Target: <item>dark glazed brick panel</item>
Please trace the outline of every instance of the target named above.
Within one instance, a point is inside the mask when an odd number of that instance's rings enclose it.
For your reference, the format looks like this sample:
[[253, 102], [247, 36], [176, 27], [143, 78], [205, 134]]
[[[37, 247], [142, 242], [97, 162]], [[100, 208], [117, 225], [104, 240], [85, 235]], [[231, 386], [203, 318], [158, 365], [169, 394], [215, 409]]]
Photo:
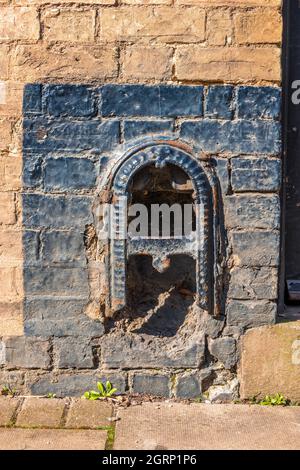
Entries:
[[[120, 391], [128, 390], [167, 396], [198, 397], [218, 375], [214, 368], [230, 369], [230, 373], [235, 374], [238, 348], [238, 335], [246, 329], [275, 322], [277, 289], [269, 279], [278, 279], [279, 250], [281, 163], [280, 89], [275, 87], [225, 86], [115, 85], [93, 86], [89, 85], [29, 84], [24, 89], [23, 191], [22, 199], [24, 262], [24, 337], [6, 339], [7, 369], [43, 369], [45, 376], [31, 375], [26, 378], [27, 391], [37, 394], [55, 393], [59, 396], [77, 394], [95, 388], [98, 377], [109, 378]], [[105, 166], [116, 152], [121, 153], [153, 136], [182, 142], [191, 146], [195, 155], [210, 161], [219, 184], [224, 226], [229, 245], [228, 285], [224, 292], [224, 313], [219, 319], [203, 316], [201, 335], [190, 335], [188, 344], [180, 344], [181, 355], [173, 355], [173, 350], [155, 349], [152, 336], [119, 334], [110, 335], [101, 319], [93, 315], [95, 307], [91, 299], [92, 288], [99, 282], [97, 263], [87, 256], [86, 233], [94, 222], [92, 208], [98, 182]]]

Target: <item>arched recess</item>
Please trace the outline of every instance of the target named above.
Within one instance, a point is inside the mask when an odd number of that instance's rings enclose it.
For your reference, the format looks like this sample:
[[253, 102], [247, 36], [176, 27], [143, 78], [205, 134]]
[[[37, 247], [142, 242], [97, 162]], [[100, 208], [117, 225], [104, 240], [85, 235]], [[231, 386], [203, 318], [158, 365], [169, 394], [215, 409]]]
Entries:
[[[218, 182], [212, 168], [198, 159], [182, 144], [176, 141], [155, 141], [128, 153], [119, 159], [113, 170], [109, 185], [106, 185], [106, 190], [110, 193], [113, 206], [115, 236], [111, 237], [109, 241], [109, 256], [108, 271], [109, 293], [109, 307], [111, 314], [126, 306], [126, 274], [128, 257], [133, 251], [138, 252], [139, 246], [144, 253], [145, 247], [149, 254], [159, 257], [159, 251], [165, 252], [172, 249], [172, 242], [164, 240], [134, 240], [134, 250], [132, 240], [120, 236], [120, 231], [123, 226], [125, 214], [123, 205], [124, 199], [128, 197], [129, 184], [134, 175], [143, 168], [153, 164], [158, 168], [162, 168], [167, 164], [175, 165], [186, 173], [192, 182], [195, 195], [194, 199], [196, 206], [196, 229], [191, 238], [187, 239], [183, 238], [176, 246], [176, 254], [190, 254], [196, 261], [197, 304], [203, 309], [214, 315], [220, 313], [220, 305], [219, 296], [217, 291], [221, 274], [218, 259], [220, 254], [216, 252], [224, 245], [220, 239], [222, 233], [219, 229]], [[162, 249], [164, 243], [169, 245]]]

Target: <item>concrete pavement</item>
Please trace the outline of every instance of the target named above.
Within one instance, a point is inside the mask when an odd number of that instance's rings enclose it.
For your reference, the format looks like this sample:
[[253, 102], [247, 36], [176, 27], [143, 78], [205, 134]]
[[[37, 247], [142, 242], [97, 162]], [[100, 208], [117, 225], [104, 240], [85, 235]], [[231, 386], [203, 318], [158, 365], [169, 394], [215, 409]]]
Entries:
[[300, 449], [300, 407], [267, 407], [252, 405], [215, 405], [168, 401], [145, 402], [127, 407], [111, 402], [74, 399], [51, 399], [27, 397], [19, 398], [0, 397], [0, 450], [27, 449], [41, 450], [45, 449], [54, 450], [76, 449], [95, 450], [111, 449], [118, 450], [158, 450], [247, 449]]

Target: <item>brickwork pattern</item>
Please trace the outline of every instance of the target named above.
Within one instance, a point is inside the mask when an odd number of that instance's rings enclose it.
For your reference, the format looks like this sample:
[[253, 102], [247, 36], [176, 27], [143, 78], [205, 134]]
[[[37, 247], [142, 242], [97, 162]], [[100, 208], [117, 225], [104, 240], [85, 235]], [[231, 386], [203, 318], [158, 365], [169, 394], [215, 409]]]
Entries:
[[[25, 87], [24, 97], [23, 184], [22, 205], [23, 209], [24, 295], [24, 337], [12, 336], [3, 340], [1, 383], [17, 368], [26, 375], [17, 379], [22, 389], [35, 394], [54, 393], [58, 396], [81, 394], [83, 390], [94, 387], [96, 376], [108, 377], [121, 392], [127, 390], [167, 396], [198, 395], [216, 380], [220, 380], [217, 370], [233, 381], [238, 357], [238, 340], [241, 333], [249, 327], [275, 323], [279, 253], [280, 207], [279, 194], [281, 177], [280, 88], [224, 85], [200, 86], [146, 85], [107, 85], [101, 86], [32, 84]], [[88, 262], [84, 241], [85, 228], [93, 223], [92, 205], [102, 160], [112, 158], [115, 151], [121, 151], [137, 139], [157, 134], [186, 142], [194, 147], [196, 154], [211, 158], [221, 185], [225, 225], [229, 242], [228, 255], [228, 297], [225, 317], [214, 319], [208, 316], [201, 328], [202, 333], [176, 360], [169, 357], [167, 352], [153, 351], [141, 337], [111, 336], [106, 334], [101, 317], [89, 314], [87, 308], [93, 295], [93, 283], [100, 271], [97, 263], [91, 267]], [[182, 372], [182, 368], [195, 369], [190, 373]], [[207, 347], [204, 335], [209, 338]]]
[[[280, 55], [281, 27], [280, 0], [230, 0], [87, 0], [83, 1], [23, 0], [0, 0], [0, 283], [1, 292], [5, 293], [0, 302], [0, 334], [23, 335], [22, 304], [23, 296], [21, 226], [22, 208], [20, 202], [22, 163], [22, 104], [24, 84], [37, 81], [52, 82], [101, 83], [105, 82], [136, 83], [166, 82], [175, 83], [223, 82], [263, 84], [280, 83]], [[128, 137], [132, 131], [132, 124], [128, 124], [126, 130]], [[164, 121], [163, 126], [170, 125]], [[14, 248], [12, 256], [12, 239]]]

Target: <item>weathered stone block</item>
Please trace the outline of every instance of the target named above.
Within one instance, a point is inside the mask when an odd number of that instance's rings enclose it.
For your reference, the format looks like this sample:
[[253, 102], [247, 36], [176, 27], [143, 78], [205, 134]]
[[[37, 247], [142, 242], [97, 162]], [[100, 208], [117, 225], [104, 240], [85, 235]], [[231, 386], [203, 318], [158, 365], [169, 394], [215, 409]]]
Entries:
[[86, 262], [84, 242], [84, 234], [79, 232], [70, 232], [50, 231], [42, 234], [41, 240], [42, 242], [42, 261], [51, 265], [59, 263], [60, 264], [70, 263], [82, 266], [86, 266]]
[[5, 229], [0, 231], [0, 266], [6, 267], [9, 266], [21, 266], [23, 263], [22, 237], [22, 231], [9, 230]]
[[275, 268], [266, 268], [263, 267], [259, 268], [234, 268], [230, 273], [230, 280], [228, 296], [235, 299], [254, 300], [276, 300], [278, 295], [278, 270]]
[[83, 296], [87, 297], [89, 291], [87, 270], [83, 268], [47, 267], [29, 267], [24, 267], [24, 280], [25, 292], [30, 295], [39, 295], [78, 296]]
[[162, 42], [197, 42], [205, 39], [205, 10], [194, 7], [185, 10], [184, 15], [184, 22], [181, 8], [172, 6], [168, 7], [166, 6], [150, 8], [128, 7], [124, 6], [117, 9], [103, 9], [101, 13], [101, 24], [100, 39], [106, 41], [134, 41], [145, 38], [149, 41], [152, 38]]
[[153, 121], [155, 120], [147, 121], [129, 120], [125, 120], [124, 125], [124, 136], [126, 140], [130, 140], [146, 134], [155, 134], [159, 135], [168, 132], [172, 133], [174, 126], [174, 120], [169, 120]]
[[102, 122], [97, 120], [77, 121], [65, 121], [49, 120], [42, 118], [36, 120], [24, 119], [24, 139], [23, 144], [25, 149], [31, 149], [36, 152], [63, 151], [63, 152], [70, 151], [77, 153], [85, 150], [89, 150], [99, 152], [111, 150], [113, 146], [119, 143], [120, 130], [118, 121], [106, 121]]
[[101, 358], [103, 366], [108, 369], [124, 368], [124, 369], [147, 368], [173, 367], [184, 368], [197, 368], [204, 362], [205, 348], [205, 339], [203, 333], [197, 333], [197, 339], [193, 337], [186, 343], [181, 346], [178, 339], [176, 342], [176, 348], [172, 347], [170, 340], [168, 345], [162, 341], [154, 341], [152, 336], [137, 335], [131, 336], [117, 335], [107, 336], [103, 337], [101, 344]]
[[109, 425], [109, 418], [111, 418], [113, 409], [111, 403], [104, 402], [98, 401], [93, 401], [78, 399], [72, 400], [70, 408], [68, 413], [65, 428], [82, 429], [99, 429], [100, 426], [105, 427]]
[[133, 377], [132, 382], [132, 389], [134, 393], [149, 394], [154, 396], [169, 397], [170, 395], [170, 389], [169, 387], [170, 377], [165, 375], [140, 374], [136, 373]]
[[6, 364], [8, 369], [21, 368], [36, 369], [47, 369], [51, 363], [49, 351], [50, 351], [50, 345], [49, 340], [31, 337], [10, 337], [6, 339]]
[[236, 342], [234, 338], [228, 337], [222, 337], [209, 341], [209, 347], [210, 353], [222, 363], [226, 369], [230, 369], [236, 365], [237, 359], [237, 355]]
[[[53, 9], [46, 10], [42, 16], [43, 26], [43, 38], [47, 41], [59, 41], [82, 42], [93, 42], [95, 34], [95, 11], [90, 9], [88, 10], [62, 10], [51, 8]], [[67, 23], [68, 27], [65, 27]]]
[[26, 265], [30, 264], [35, 265], [38, 263], [39, 259], [39, 232], [33, 231], [24, 231], [23, 234], [23, 243], [24, 261]]
[[280, 237], [279, 232], [274, 232], [260, 231], [258, 232], [233, 232], [232, 235], [233, 254], [234, 260], [236, 266], [273, 266], [275, 267], [279, 265], [279, 257]]
[[96, 108], [95, 97], [91, 89], [83, 85], [47, 85], [45, 88], [44, 95], [47, 101], [47, 110], [49, 115], [57, 117], [59, 116], [84, 117], [91, 117], [95, 114]]
[[15, 194], [12, 192], [1, 192], [0, 195], [0, 226], [1, 224], [8, 225], [12, 225], [16, 223], [16, 213], [15, 198]]
[[94, 361], [92, 349], [92, 345], [90, 343], [86, 338], [82, 337], [67, 337], [63, 338], [54, 338], [54, 352], [56, 359], [57, 363], [57, 367], [61, 369], [67, 368], [88, 369], [94, 367]]
[[253, 329], [245, 334], [242, 339], [241, 348], [241, 362], [239, 374], [241, 385], [240, 395], [244, 399], [255, 396], [263, 398], [266, 395], [273, 395], [277, 393], [282, 393], [286, 398], [299, 401], [300, 397], [300, 383], [299, 379], [300, 367], [300, 322], [296, 321]]
[[124, 79], [151, 79], [170, 80], [172, 76], [172, 64], [173, 50], [171, 47], [159, 46], [134, 45], [132, 46], [127, 46], [125, 50], [122, 62], [122, 74]]
[[231, 403], [238, 398], [239, 387], [239, 383], [237, 379], [235, 378], [228, 383], [229, 384], [224, 385], [212, 386], [209, 390], [209, 397], [208, 395], [209, 400], [213, 403]]
[[26, 398], [18, 415], [16, 423], [16, 427], [26, 427], [57, 428], [61, 427], [61, 424], [65, 407], [65, 404], [63, 400], [56, 399], [38, 398], [33, 398], [29, 397], [31, 398]]
[[96, 170], [95, 165], [91, 160], [83, 158], [77, 158], [67, 157], [65, 158], [47, 158], [44, 169], [44, 187], [46, 191], [65, 191], [85, 189], [89, 189], [94, 187], [96, 183]]
[[117, 388], [119, 392], [125, 392], [125, 378], [120, 374], [114, 374], [108, 373], [104, 376], [99, 371], [99, 375], [84, 374], [62, 375], [46, 376], [48, 377], [41, 378], [34, 383], [30, 385], [31, 393], [35, 395], [46, 395], [49, 393], [55, 393], [57, 397], [74, 396], [82, 396], [84, 392], [95, 389], [97, 381], [110, 380], [113, 386]]
[[19, 400], [9, 397], [1, 397], [0, 395], [0, 426], [7, 426], [11, 425], [13, 417], [14, 414], [16, 409], [19, 404]]
[[46, 337], [50, 336], [59, 337], [64, 337], [69, 336], [76, 337], [80, 336], [88, 338], [95, 337], [101, 337], [104, 333], [104, 325], [98, 320], [91, 320], [84, 314], [79, 315], [79, 316], [71, 318], [63, 319], [63, 315], [61, 315], [62, 319], [48, 320], [42, 320], [36, 319], [24, 321], [24, 331], [27, 336], [35, 336]]
[[203, 87], [195, 86], [170, 86], [164, 85], [158, 86], [136, 85], [121, 85], [117, 87], [114, 85], [107, 85], [102, 88], [102, 116], [161, 116], [165, 117], [174, 116], [202, 116], [202, 107]]
[[[24, 333], [23, 326], [23, 322], [22, 305], [21, 298], [15, 297], [6, 299], [5, 296], [2, 296], [2, 302], [0, 302], [0, 336], [22, 336]], [[1, 286], [4, 285], [2, 279], [0, 279]]]
[[281, 106], [281, 88], [275, 87], [255, 87], [243, 86], [237, 88], [237, 117], [243, 119], [272, 119], [277, 120], [280, 118]]
[[23, 110], [24, 114], [36, 113], [40, 113], [42, 110], [42, 85], [38, 84], [27, 84], [24, 86], [23, 99]]
[[38, 194], [23, 194], [23, 222], [25, 227], [50, 227], [62, 229], [72, 228], [83, 229], [86, 224], [92, 223], [91, 204], [91, 198], [79, 196], [68, 196], [46, 196]]
[[227, 228], [234, 229], [238, 228], [249, 229], [259, 228], [262, 229], [279, 229], [280, 225], [280, 198], [276, 195], [268, 196], [256, 195], [252, 196], [240, 195], [236, 196], [234, 195], [226, 198], [224, 202], [225, 208], [225, 224]]
[[86, 299], [68, 298], [56, 296], [57, 297], [26, 297], [24, 304], [24, 314], [25, 320], [36, 320], [45, 321], [45, 326], [49, 320], [57, 321], [58, 320], [74, 320], [75, 318], [80, 316], [86, 304]]
[[254, 154], [258, 153], [275, 154], [279, 154], [281, 147], [281, 129], [279, 123], [266, 121], [221, 121], [205, 119], [201, 121], [186, 121], [182, 123], [181, 130], [181, 137], [185, 139], [191, 139], [196, 142], [204, 152], [217, 152]]
[[43, 158], [40, 156], [33, 155], [28, 152], [24, 151], [23, 160], [23, 165], [22, 180], [24, 188], [30, 188], [35, 189], [42, 186], [43, 170], [42, 171]]
[[228, 120], [232, 119], [233, 115], [233, 106], [234, 106], [232, 101], [233, 97], [234, 86], [209, 86], [207, 92], [205, 100], [205, 116], [217, 119], [224, 119]]
[[[8, 76], [9, 55], [9, 50], [7, 45], [0, 44], [0, 79], [3, 80], [7, 80]], [[0, 106], [6, 103], [6, 96], [5, 89], [3, 90], [2, 88], [1, 93], [1, 95]]]
[[279, 44], [282, 39], [282, 17], [280, 11], [274, 8], [266, 8], [264, 9], [256, 9], [237, 12], [234, 17], [235, 33], [235, 38], [238, 43], [243, 44], [265, 44], [270, 43]]
[[232, 39], [233, 31], [233, 26], [231, 16], [231, 12], [228, 10], [222, 9], [212, 9], [208, 11], [207, 26], [207, 39], [209, 45], [215, 45], [224, 46]]
[[245, 328], [252, 328], [268, 324], [273, 324], [275, 321], [277, 311], [277, 307], [276, 303], [271, 302], [267, 301], [242, 301], [232, 300], [228, 302], [226, 309], [227, 311], [227, 322], [229, 326], [239, 326]]
[[23, 6], [18, 7], [6, 6], [0, 6], [0, 40], [37, 40], [40, 36], [40, 27], [38, 13], [37, 9], [33, 7]]
[[22, 298], [23, 287], [22, 282], [22, 266], [12, 267], [6, 265], [3, 267], [0, 266], [0, 274], [1, 296], [1, 301], [13, 302]]
[[[17, 80], [23, 81], [25, 76], [28, 82], [33, 82], [53, 78], [65, 81], [83, 81], [88, 82], [92, 79], [98, 80], [102, 78], [116, 78], [118, 71], [116, 56], [116, 48], [109, 44], [90, 45], [89, 47], [82, 45], [72, 45], [46, 44], [44, 45], [40, 44], [20, 45], [16, 45], [11, 54], [11, 60], [12, 76]], [[1, 77], [2, 71], [0, 66], [0, 75]], [[2, 74], [5, 76], [5, 68]]]
[[1, 120], [0, 123], [0, 130], [1, 136], [0, 147], [0, 151], [3, 150], [5, 151], [8, 150], [12, 142], [12, 123], [6, 120]]
[[175, 397], [185, 399], [197, 398], [201, 397], [201, 382], [200, 377], [198, 372], [194, 373], [188, 373], [181, 375], [177, 376], [175, 390]]
[[[263, 80], [279, 82], [281, 78], [280, 48], [268, 47], [261, 48], [249, 47], [205, 48], [205, 53], [202, 45], [184, 45], [177, 47], [175, 54], [175, 73], [178, 80], [197, 80], [207, 82], [238, 82], [259, 81]], [[251, 75], [248, 71], [251, 70]]]
[[62, 337], [66, 336], [98, 337], [104, 335], [104, 325], [98, 319], [94, 320], [88, 317], [83, 313], [89, 299], [79, 299], [78, 297], [71, 299], [57, 296], [50, 298], [37, 298], [25, 299], [24, 308], [24, 327], [26, 335], [31, 336], [38, 336], [45, 337], [49, 336]]
[[280, 189], [281, 181], [281, 161], [278, 159], [256, 158], [248, 158], [239, 157], [231, 159], [231, 169], [232, 167], [231, 177], [232, 187], [235, 192], [252, 191], [277, 191]]

